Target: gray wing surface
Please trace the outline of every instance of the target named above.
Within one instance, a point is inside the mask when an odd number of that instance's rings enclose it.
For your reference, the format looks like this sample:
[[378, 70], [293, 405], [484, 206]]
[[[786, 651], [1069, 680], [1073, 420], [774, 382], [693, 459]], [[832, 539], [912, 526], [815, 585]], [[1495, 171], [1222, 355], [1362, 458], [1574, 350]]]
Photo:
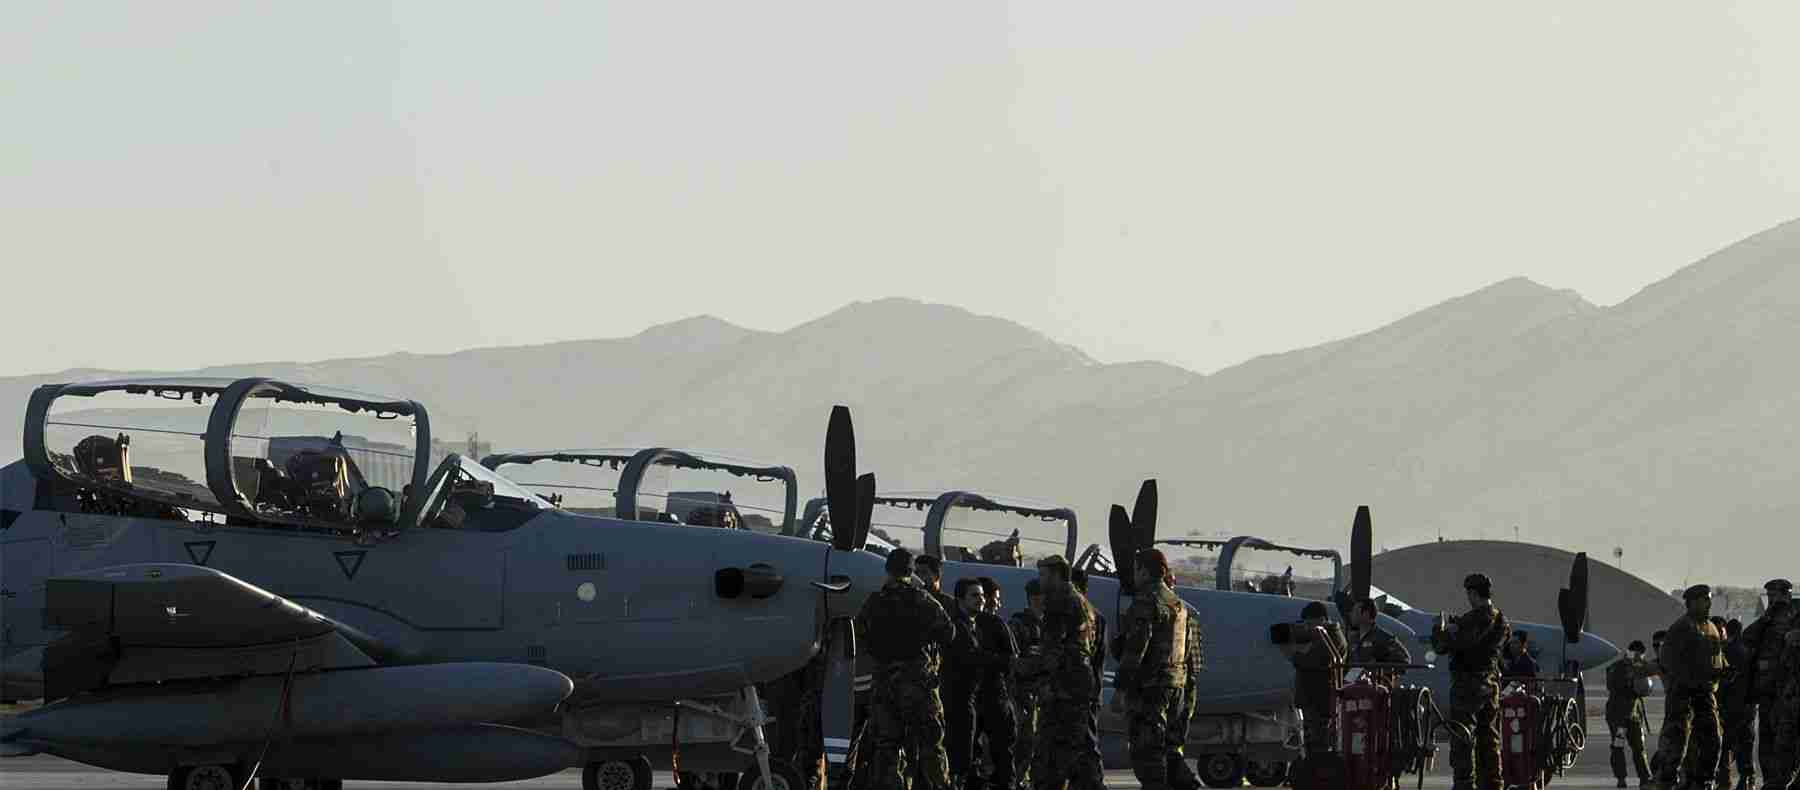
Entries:
[[45, 648], [45, 698], [56, 699], [103, 685], [285, 672], [291, 665], [296, 671], [372, 666], [388, 653], [375, 639], [347, 625], [213, 568], [173, 563], [147, 563], [113, 566], [47, 579], [45, 625], [68, 632]]

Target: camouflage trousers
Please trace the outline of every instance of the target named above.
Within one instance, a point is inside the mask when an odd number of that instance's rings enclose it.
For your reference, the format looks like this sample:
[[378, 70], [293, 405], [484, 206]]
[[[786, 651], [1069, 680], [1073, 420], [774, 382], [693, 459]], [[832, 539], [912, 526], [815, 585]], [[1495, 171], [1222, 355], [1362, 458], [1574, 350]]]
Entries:
[[1449, 756], [1455, 790], [1500, 790], [1502, 780], [1500, 763], [1499, 698], [1497, 680], [1488, 674], [1459, 672], [1453, 674], [1450, 692], [1449, 720], [1469, 729], [1471, 737], [1468, 741], [1452, 737]]
[[1034, 758], [1038, 732], [1038, 696], [1034, 691], [1014, 695], [1015, 714], [1017, 722], [1017, 736], [1014, 742], [1014, 776], [1017, 783], [1023, 786], [1030, 787], [1031, 768]]
[[1770, 738], [1762, 743], [1766, 769], [1763, 779], [1765, 787], [1786, 787], [1782, 782], [1794, 782], [1800, 778], [1796, 771], [1800, 768], [1800, 679], [1790, 681], [1786, 692], [1774, 698]]
[[877, 674], [871, 699], [868, 726], [874, 739], [868, 774], [870, 790], [906, 790], [908, 782], [907, 758], [915, 762], [916, 772], [925, 786], [913, 790], [950, 790], [949, 767], [944, 744], [944, 711], [934, 677], [920, 668], [902, 665], [898, 668], [884, 668]]
[[1182, 701], [1183, 690], [1152, 687], [1126, 697], [1129, 755], [1133, 770], [1143, 790], [1170, 790], [1170, 781], [1168, 772], [1170, 746], [1175, 742], [1171, 735], [1171, 721]]
[[[1651, 778], [1646, 747], [1646, 727], [1642, 716], [1641, 703], [1633, 701], [1626, 710], [1616, 710], [1609, 700], [1607, 714], [1607, 724], [1610, 731], [1610, 760], [1614, 776], [1620, 781], [1626, 780], [1628, 767], [1634, 767], [1639, 784], [1647, 782]], [[1631, 753], [1628, 761], [1626, 753], [1627, 747]]]
[[1039, 728], [1032, 774], [1032, 787], [1036, 790], [1059, 790], [1067, 782], [1069, 790], [1104, 790], [1105, 786], [1102, 766], [1098, 755], [1090, 748], [1089, 715], [1097, 712], [1098, 700], [1090, 696], [1051, 696], [1040, 698]]
[[1721, 732], [1715, 695], [1711, 685], [1688, 688], [1670, 688], [1667, 696], [1663, 723], [1658, 742], [1656, 771], [1658, 780], [1673, 785], [1685, 766], [1690, 782], [1712, 783], [1717, 766]]
[[1716, 776], [1720, 785], [1730, 784], [1734, 764], [1738, 775], [1749, 777], [1755, 775], [1755, 762], [1754, 758], [1756, 714], [1754, 708], [1748, 704], [1741, 702], [1730, 705], [1721, 705], [1720, 716], [1722, 729]]
[[1168, 759], [1167, 771], [1170, 784], [1177, 790], [1194, 790], [1202, 784], [1186, 760], [1185, 749], [1190, 734], [1194, 711], [1197, 703], [1198, 688], [1191, 675], [1172, 716], [1169, 727], [1169, 746], [1166, 752]]

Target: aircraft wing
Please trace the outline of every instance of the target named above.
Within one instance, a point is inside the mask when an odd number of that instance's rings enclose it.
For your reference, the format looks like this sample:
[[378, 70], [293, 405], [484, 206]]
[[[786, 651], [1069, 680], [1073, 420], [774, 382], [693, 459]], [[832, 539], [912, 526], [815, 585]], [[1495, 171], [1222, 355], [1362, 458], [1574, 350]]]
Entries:
[[218, 570], [189, 564], [149, 563], [114, 566], [55, 577], [46, 580], [46, 626], [68, 632], [45, 648], [45, 699], [55, 699], [102, 685], [283, 672], [373, 665], [387, 653], [375, 639], [349, 626]]

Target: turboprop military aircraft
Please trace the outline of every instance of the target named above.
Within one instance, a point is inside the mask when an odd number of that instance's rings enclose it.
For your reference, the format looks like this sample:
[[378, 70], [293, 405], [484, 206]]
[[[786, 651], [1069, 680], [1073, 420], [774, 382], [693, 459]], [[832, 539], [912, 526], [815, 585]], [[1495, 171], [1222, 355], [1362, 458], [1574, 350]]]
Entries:
[[[1299, 724], [1293, 708], [1293, 669], [1269, 637], [1269, 625], [1298, 621], [1305, 599], [1185, 587], [1177, 591], [1206, 629], [1206, 666], [1188, 751], [1195, 757], [1200, 778], [1212, 787], [1236, 787], [1246, 778], [1259, 786], [1276, 786], [1286, 777], [1288, 761], [1298, 754]], [[920, 533], [912, 546], [943, 560], [943, 583], [947, 588], [963, 577], [991, 576], [1002, 585], [1003, 615], [1009, 616], [1026, 605], [1025, 584], [1039, 575], [1030, 562], [1011, 563], [1053, 554], [1076, 559], [1077, 518], [1070, 508], [964, 491], [950, 491], [938, 494], [900, 493], [876, 495], [875, 505], [925, 512], [921, 526], [901, 523], [885, 512], [870, 521], [869, 540], [883, 536], [906, 545], [914, 530]], [[1155, 481], [1146, 481], [1131, 513], [1115, 505], [1109, 525], [1110, 555], [1091, 548], [1080, 556], [1090, 573], [1088, 598], [1111, 625], [1118, 623], [1132, 596], [1130, 560], [1139, 548], [1153, 545], [1158, 497]], [[952, 513], [1006, 514], [1059, 525], [1035, 537], [993, 528], [991, 520], [984, 527], [951, 526]], [[1108, 710], [1102, 710], [1102, 749], [1109, 767], [1125, 766], [1125, 722]], [[828, 503], [814, 499], [799, 522], [800, 534], [823, 540], [831, 535]], [[827, 724], [827, 753], [849, 750], [849, 733]], [[1382, 617], [1383, 627], [1410, 640], [1412, 631], [1395, 619]], [[1110, 700], [1113, 658], [1103, 676], [1103, 695]], [[1007, 544], [1022, 546], [1017, 560], [1013, 559]], [[1022, 551], [1027, 544], [1041, 547], [1034, 554]], [[1117, 563], [1114, 577], [1101, 576]]]
[[[1370, 566], [1364, 534], [1369, 518], [1367, 508], [1359, 509], [1353, 533], [1353, 561], [1350, 576], [1345, 576], [1342, 556], [1335, 550], [1286, 546], [1246, 535], [1224, 540], [1184, 538], [1157, 539], [1157, 546], [1218, 551], [1214, 588], [1218, 590], [1248, 590], [1255, 586], [1234, 576], [1235, 561], [1243, 549], [1276, 552], [1332, 562], [1332, 579], [1312, 585], [1303, 580], [1286, 592], [1299, 597], [1333, 601], [1341, 608], [1362, 595], [1373, 599], [1382, 613], [1406, 624], [1415, 635], [1408, 647], [1416, 659], [1423, 658], [1434, 668], [1407, 672], [1405, 682], [1429, 687], [1436, 699], [1447, 700], [1450, 678], [1447, 662], [1436, 662], [1430, 646], [1430, 634], [1438, 614], [1420, 611], [1374, 586], [1362, 571]], [[1555, 675], [1561, 667], [1583, 672], [1603, 667], [1620, 656], [1616, 645], [1584, 629], [1586, 613], [1586, 554], [1578, 554], [1572, 567], [1571, 586], [1558, 597], [1562, 616], [1560, 625], [1523, 622], [1510, 623], [1515, 631], [1526, 631], [1547, 672]], [[1277, 589], [1283, 585], [1275, 576], [1263, 581], [1275, 581]]]
[[44, 698], [44, 706], [0, 720], [0, 757], [47, 753], [113, 770], [168, 775], [170, 788], [272, 787], [337, 788], [343, 780], [480, 782], [525, 779], [585, 765], [584, 788], [648, 788], [649, 763], [595, 759], [620, 734], [664, 727], [673, 701], [742, 693], [746, 715], [696, 705], [678, 707], [744, 728], [758, 747], [740, 748], [752, 789], [799, 788], [795, 771], [769, 763], [754, 684], [785, 676], [811, 660], [830, 621], [852, 616], [883, 578], [880, 558], [848, 550], [853, 534], [827, 545], [741, 530], [707, 530], [568, 513], [432, 440], [429, 413], [418, 402], [258, 378], [241, 379], [142, 379], [42, 386], [31, 395], [24, 426], [25, 458], [0, 470], [0, 698]]

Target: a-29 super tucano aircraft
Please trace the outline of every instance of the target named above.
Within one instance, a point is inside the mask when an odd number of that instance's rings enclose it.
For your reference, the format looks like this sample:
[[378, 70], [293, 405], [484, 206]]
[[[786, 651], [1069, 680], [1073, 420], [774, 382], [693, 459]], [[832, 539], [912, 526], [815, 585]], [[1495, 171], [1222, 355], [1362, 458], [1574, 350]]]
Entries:
[[[431, 440], [428, 412], [416, 402], [259, 379], [186, 379], [48, 385], [33, 393], [24, 423], [25, 459], [0, 469], [0, 699], [45, 699], [49, 704], [0, 721], [0, 757], [47, 753], [114, 770], [168, 775], [171, 788], [237, 788], [259, 775], [264, 787], [334, 788], [345, 779], [478, 782], [530, 778], [584, 765], [590, 790], [605, 780], [592, 743], [659, 723], [672, 701], [738, 693], [758, 712], [753, 684], [784, 676], [810, 661], [830, 620], [851, 616], [882, 580], [881, 558], [831, 545], [742, 531], [690, 528], [569, 514]], [[753, 789], [784, 790], [794, 773], [768, 765], [766, 747], [744, 768]], [[649, 766], [640, 762], [607, 786], [648, 787]], [[761, 743], [760, 712], [746, 723]]]

